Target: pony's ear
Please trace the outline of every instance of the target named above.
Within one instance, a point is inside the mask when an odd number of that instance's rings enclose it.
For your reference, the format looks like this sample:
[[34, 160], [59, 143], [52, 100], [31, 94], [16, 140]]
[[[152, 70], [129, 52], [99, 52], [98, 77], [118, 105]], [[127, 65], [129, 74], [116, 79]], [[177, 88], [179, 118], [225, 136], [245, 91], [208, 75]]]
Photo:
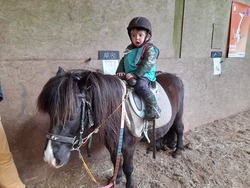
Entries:
[[56, 75], [59, 76], [66, 74], [65, 73], [64, 69], [61, 67], [59, 67]]

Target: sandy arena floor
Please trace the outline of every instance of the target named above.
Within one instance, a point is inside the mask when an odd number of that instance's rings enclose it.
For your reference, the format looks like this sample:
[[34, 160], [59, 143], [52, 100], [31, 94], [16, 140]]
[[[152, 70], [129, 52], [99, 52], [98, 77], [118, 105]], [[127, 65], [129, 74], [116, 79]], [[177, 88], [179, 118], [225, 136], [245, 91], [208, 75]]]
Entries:
[[[136, 188], [165, 188], [169, 187], [176, 188], [236, 188], [250, 188], [250, 110], [221, 120], [217, 120], [212, 123], [204, 125], [186, 133], [184, 137], [185, 151], [182, 159], [176, 160], [171, 157], [171, 150], [157, 152], [155, 161], [152, 157], [152, 153], [146, 155], [146, 143], [139, 143], [136, 152], [134, 160], [135, 167], [134, 172], [134, 177], [136, 184]], [[41, 181], [34, 185], [27, 185], [28, 188], [96, 188], [79, 162], [79, 165], [73, 167], [67, 172], [54, 173], [51, 177], [45, 180]], [[103, 186], [107, 184], [107, 180], [112, 176], [113, 171], [109, 156], [98, 159], [88, 164], [90, 169], [97, 180]], [[125, 177], [122, 182], [117, 188], [125, 187]]]

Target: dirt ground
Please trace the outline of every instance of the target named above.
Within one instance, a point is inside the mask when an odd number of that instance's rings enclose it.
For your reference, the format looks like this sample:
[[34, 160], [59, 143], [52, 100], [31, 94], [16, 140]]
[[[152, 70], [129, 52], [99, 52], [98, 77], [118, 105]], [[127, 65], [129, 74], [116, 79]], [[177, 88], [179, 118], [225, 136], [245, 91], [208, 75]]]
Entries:
[[[173, 159], [171, 156], [171, 150], [157, 152], [155, 161], [152, 157], [152, 153], [146, 155], [146, 143], [139, 143], [134, 159], [134, 176], [136, 188], [165, 188], [169, 187], [176, 188], [188, 188], [192, 187], [199, 188], [250, 188], [250, 111], [247, 111], [221, 120], [217, 120], [212, 123], [204, 125], [189, 131], [184, 136], [185, 151], [182, 159]], [[80, 165], [74, 166], [67, 172], [54, 173], [50, 178], [39, 182], [35, 185], [28, 185], [27, 188], [92, 188], [96, 187], [88, 176], [83, 167], [79, 162]], [[91, 171], [99, 183], [103, 186], [107, 184], [107, 179], [112, 176], [113, 171], [108, 154], [106, 157], [98, 159], [88, 164]], [[125, 187], [125, 178], [123, 177], [122, 183], [117, 188]]]

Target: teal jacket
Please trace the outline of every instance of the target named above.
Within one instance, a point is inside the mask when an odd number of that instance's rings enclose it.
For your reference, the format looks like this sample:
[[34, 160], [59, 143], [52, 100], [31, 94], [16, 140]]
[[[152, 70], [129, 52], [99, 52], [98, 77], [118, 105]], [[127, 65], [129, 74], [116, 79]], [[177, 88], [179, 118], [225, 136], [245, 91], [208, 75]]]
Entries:
[[155, 75], [156, 67], [156, 60], [158, 56], [159, 52], [158, 48], [154, 46], [152, 39], [150, 39], [147, 43], [142, 46], [138, 48], [133, 48], [132, 44], [129, 45], [124, 53], [124, 55], [122, 58], [116, 71], [116, 73], [121, 72], [125, 72], [125, 74], [131, 73], [135, 79], [142, 77], [146, 77], [147, 78], [151, 81], [155, 81], [156, 79]]

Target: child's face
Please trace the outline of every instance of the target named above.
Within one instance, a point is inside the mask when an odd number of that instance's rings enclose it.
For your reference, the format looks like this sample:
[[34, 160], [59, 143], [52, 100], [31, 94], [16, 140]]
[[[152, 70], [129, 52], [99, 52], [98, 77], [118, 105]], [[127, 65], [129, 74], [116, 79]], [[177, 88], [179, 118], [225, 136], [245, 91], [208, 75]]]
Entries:
[[138, 47], [142, 44], [143, 44], [144, 41], [149, 39], [150, 35], [147, 35], [147, 32], [143, 30], [140, 30], [134, 29], [132, 30], [131, 31], [131, 40], [133, 44], [137, 47]]

